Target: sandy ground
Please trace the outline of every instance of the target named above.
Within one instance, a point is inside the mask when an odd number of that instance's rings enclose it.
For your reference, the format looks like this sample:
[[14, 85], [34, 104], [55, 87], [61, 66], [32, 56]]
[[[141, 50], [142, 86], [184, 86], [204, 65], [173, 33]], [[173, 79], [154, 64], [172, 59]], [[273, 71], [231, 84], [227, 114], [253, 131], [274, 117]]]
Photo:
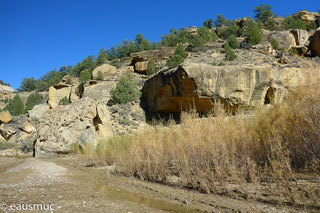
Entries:
[[[229, 185], [230, 192], [217, 194], [203, 194], [190, 190], [177, 188], [143, 181], [128, 177], [123, 177], [111, 174], [111, 167], [92, 168], [80, 157], [73, 155], [51, 159], [0, 157], [0, 201], [8, 206], [14, 204], [53, 204], [54, 212], [124, 212], [128, 213], [141, 212], [237, 212], [320, 212], [320, 181], [314, 177], [308, 180], [295, 181], [295, 185], [291, 186], [291, 195], [278, 184], [260, 185]], [[40, 210], [38, 212], [45, 212]]]

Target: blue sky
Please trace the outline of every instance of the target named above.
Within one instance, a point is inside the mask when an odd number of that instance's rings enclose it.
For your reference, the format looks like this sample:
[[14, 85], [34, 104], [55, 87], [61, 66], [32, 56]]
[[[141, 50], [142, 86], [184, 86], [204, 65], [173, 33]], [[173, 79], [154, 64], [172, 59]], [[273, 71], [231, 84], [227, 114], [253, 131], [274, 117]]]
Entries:
[[148, 40], [159, 41], [161, 35], [166, 34], [170, 28], [176, 28], [192, 26], [201, 26], [204, 20], [208, 18], [215, 18], [217, 14], [221, 14], [230, 19], [247, 16], [254, 16], [253, 11], [254, 7], [264, 3], [272, 5], [274, 13], [284, 16], [305, 9], [312, 11], [320, 10], [319, 0], [287, 1], [271, 0], [267, 1], [251, 0], [226, 0], [222, 1], [204, 0], [191, 1], [187, 0], [138, 1], [128, 0], [8, 0], [0, 0], [0, 79], [11, 84], [14, 88], [18, 88], [23, 78], [30, 77], [38, 78], [50, 70], [65, 65], [74, 65], [89, 55], [96, 55], [101, 48], [108, 48], [119, 43], [124, 39], [133, 39], [137, 33], [142, 33]]

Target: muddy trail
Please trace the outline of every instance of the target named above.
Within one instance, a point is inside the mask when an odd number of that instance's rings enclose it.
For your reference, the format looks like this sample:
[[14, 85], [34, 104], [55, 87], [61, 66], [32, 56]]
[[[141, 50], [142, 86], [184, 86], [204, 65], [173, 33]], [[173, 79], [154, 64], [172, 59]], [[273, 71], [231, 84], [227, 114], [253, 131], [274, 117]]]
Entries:
[[[239, 187], [231, 193], [225, 195], [207, 194], [202, 194], [195, 191], [167, 186], [112, 174], [112, 167], [92, 168], [85, 160], [78, 156], [68, 156], [51, 159], [0, 157], [0, 212], [16, 212], [8, 207], [19, 204], [51, 204], [55, 212], [132, 212], [179, 212], [183, 213], [194, 212], [320, 212], [320, 200], [319, 179], [311, 179], [306, 182], [301, 182], [299, 187], [293, 193], [295, 197], [281, 197], [280, 185], [273, 185], [275, 192], [269, 191], [273, 187], [265, 188], [252, 185]], [[299, 190], [309, 198], [308, 201], [302, 201], [304, 205], [299, 204]], [[37, 208], [35, 212], [43, 212], [46, 210]], [[306, 186], [311, 187], [310, 191], [305, 191]], [[283, 198], [283, 202], [277, 202]], [[295, 204], [289, 201], [295, 200]]]

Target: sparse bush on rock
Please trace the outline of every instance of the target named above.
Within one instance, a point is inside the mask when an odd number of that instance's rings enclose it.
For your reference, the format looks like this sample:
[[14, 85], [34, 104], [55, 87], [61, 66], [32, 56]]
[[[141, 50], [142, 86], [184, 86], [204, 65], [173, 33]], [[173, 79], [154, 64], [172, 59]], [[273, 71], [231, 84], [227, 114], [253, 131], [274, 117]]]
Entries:
[[114, 104], [125, 104], [139, 99], [141, 95], [141, 93], [138, 89], [138, 84], [136, 80], [134, 78], [133, 74], [129, 72], [126, 72], [120, 79], [117, 84], [115, 88], [111, 90], [111, 103]]
[[26, 102], [26, 106], [25, 110], [26, 112], [30, 110], [32, 110], [32, 108], [36, 105], [41, 104], [43, 102], [43, 98], [40, 94], [36, 93], [32, 93], [34, 94], [29, 95]]
[[233, 34], [231, 35], [227, 38], [227, 41], [231, 48], [236, 49], [240, 47], [240, 44], [237, 40], [236, 36]]
[[65, 97], [59, 101], [59, 105], [66, 105], [70, 104], [70, 102], [68, 98], [66, 97]]
[[227, 61], [232, 61], [237, 58], [236, 54], [233, 52], [228, 42], [226, 42], [225, 45], [225, 50], [226, 54], [225, 57]]
[[179, 44], [175, 51], [174, 56], [173, 56], [168, 60], [167, 61], [166, 65], [170, 68], [176, 67], [182, 63], [183, 63], [183, 62], [187, 57], [187, 55], [182, 45], [180, 44]]
[[12, 116], [13, 115], [17, 115], [15, 116], [23, 114], [25, 112], [24, 105], [24, 104], [19, 95], [17, 95], [19, 94], [15, 95], [13, 99], [9, 101], [8, 108], [8, 109]]
[[84, 84], [88, 81], [91, 80], [92, 76], [91, 77], [91, 72], [89, 71], [82, 71], [80, 74], [80, 81], [83, 85]]

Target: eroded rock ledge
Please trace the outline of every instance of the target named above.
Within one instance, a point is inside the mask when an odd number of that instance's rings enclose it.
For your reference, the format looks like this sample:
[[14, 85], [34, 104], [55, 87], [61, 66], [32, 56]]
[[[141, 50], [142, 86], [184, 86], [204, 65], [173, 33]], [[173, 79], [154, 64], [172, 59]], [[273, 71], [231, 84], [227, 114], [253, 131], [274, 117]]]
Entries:
[[306, 82], [309, 76], [319, 75], [319, 67], [310, 67], [306, 68], [285, 66], [275, 68], [271, 65], [263, 65], [259, 66], [251, 65], [238, 65], [218, 66], [202, 63], [190, 63], [186, 63], [177, 68], [162, 71], [151, 77], [145, 84], [143, 90], [143, 95], [146, 102], [148, 110], [155, 113], [179, 113], [194, 107], [199, 112], [207, 112], [214, 108], [215, 102], [220, 101], [229, 110], [234, 111], [240, 106], [251, 106], [253, 107], [266, 104], [271, 104], [281, 101], [286, 95], [289, 89], [297, 86]]

